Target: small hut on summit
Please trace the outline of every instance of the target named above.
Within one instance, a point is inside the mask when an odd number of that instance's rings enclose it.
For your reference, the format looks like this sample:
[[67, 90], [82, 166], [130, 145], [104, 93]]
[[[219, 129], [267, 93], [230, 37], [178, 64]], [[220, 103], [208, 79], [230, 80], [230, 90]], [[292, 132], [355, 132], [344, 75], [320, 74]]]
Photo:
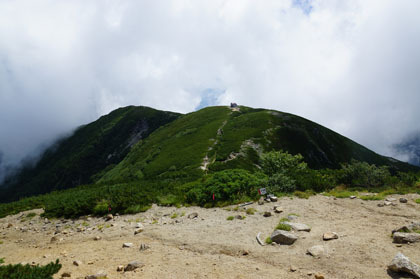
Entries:
[[238, 107], [237, 103], [231, 103], [230, 106], [231, 108], [235, 108]]

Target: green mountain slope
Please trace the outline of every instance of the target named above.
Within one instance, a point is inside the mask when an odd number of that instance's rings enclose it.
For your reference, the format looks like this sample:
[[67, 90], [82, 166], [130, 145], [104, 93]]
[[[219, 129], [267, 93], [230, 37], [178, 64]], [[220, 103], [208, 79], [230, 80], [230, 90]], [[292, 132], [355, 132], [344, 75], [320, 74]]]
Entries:
[[1, 196], [0, 201], [14, 200], [23, 196], [45, 193], [55, 190], [69, 188], [94, 182], [97, 176], [119, 163], [136, 143], [141, 140], [160, 127], [178, 118], [178, 113], [160, 111], [146, 107], [129, 106], [114, 111], [87, 125], [79, 127], [71, 136], [61, 139], [46, 151], [35, 166], [23, 168], [17, 175], [8, 179], [5, 183], [8, 188]]
[[184, 178], [188, 180], [196, 179], [205, 173], [235, 168], [241, 168], [249, 170], [255, 170], [259, 168], [259, 153], [282, 149], [294, 154], [300, 153], [311, 168], [319, 169], [324, 168], [339, 168], [341, 163], [349, 162], [353, 159], [379, 165], [386, 165], [398, 170], [418, 170], [418, 168], [396, 160], [379, 155], [368, 149], [318, 124], [294, 115], [270, 110], [241, 107], [239, 111], [233, 111], [227, 107], [210, 107], [182, 116], [168, 125], [157, 130], [146, 139], [138, 143], [119, 164], [105, 174], [98, 182], [105, 183], [111, 183], [160, 178]]

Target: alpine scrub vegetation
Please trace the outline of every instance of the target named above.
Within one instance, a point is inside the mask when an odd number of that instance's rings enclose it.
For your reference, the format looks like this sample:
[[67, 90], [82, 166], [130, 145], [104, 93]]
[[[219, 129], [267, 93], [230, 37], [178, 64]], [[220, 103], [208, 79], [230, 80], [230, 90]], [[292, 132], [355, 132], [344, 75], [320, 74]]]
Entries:
[[[38, 265], [34, 266], [30, 266], [29, 264], [24, 265], [20, 264], [10, 265], [12, 264], [6, 265], [0, 265], [0, 274], [0, 278], [17, 279], [52, 279], [54, 274], [55, 274], [62, 268], [61, 264], [59, 264], [59, 260], [57, 258], [56, 263], [52, 262], [44, 266], [40, 266]], [[0, 264], [4, 261], [1, 258]]]

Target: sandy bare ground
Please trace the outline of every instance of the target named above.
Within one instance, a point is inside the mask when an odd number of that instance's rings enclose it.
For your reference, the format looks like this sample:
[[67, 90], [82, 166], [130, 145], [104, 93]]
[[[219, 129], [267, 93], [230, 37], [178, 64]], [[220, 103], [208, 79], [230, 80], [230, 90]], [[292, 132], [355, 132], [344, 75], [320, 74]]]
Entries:
[[[83, 218], [76, 220], [52, 220], [48, 223], [38, 215], [30, 220], [24, 220], [21, 216], [33, 211], [39, 214], [43, 210], [34, 210], [0, 219], [0, 258], [4, 257], [6, 263], [33, 263], [45, 264], [58, 258], [63, 265], [56, 278], [66, 271], [71, 272], [71, 278], [81, 278], [104, 269], [109, 278], [314, 278], [314, 273], [321, 273], [327, 278], [406, 278], [388, 274], [386, 267], [398, 251], [420, 264], [420, 243], [400, 245], [394, 244], [390, 236], [393, 229], [413, 221], [420, 221], [420, 205], [413, 202], [420, 195], [404, 195], [409, 200], [407, 204], [396, 202], [395, 206], [377, 207], [378, 201], [363, 201], [359, 199], [336, 199], [319, 195], [306, 199], [281, 198], [277, 203], [253, 204], [245, 207], [258, 210], [254, 215], [248, 215], [244, 212], [226, 210], [230, 208], [205, 209], [195, 207], [181, 208], [153, 206], [148, 212], [132, 215], [118, 216], [107, 222], [102, 218]], [[299, 215], [295, 221], [306, 224], [313, 229], [309, 232], [298, 232], [299, 238], [292, 246], [271, 245], [260, 246], [255, 239], [259, 231], [263, 240], [270, 235], [280, 219], [293, 213]], [[144, 267], [133, 272], [117, 272], [117, 267], [135, 260], [145, 263]], [[307, 249], [315, 245], [323, 245], [327, 253], [318, 259], [306, 254]], [[322, 240], [323, 232], [337, 231], [339, 239], [326, 242]], [[144, 224], [144, 232], [134, 235], [136, 222]], [[58, 242], [50, 243], [58, 223], [62, 231], [56, 235]], [[245, 219], [228, 221], [227, 216], [244, 215]], [[273, 205], [280, 205], [284, 211], [279, 214], [273, 212]], [[124, 242], [134, 243], [133, 248], [122, 248]], [[193, 212], [198, 213], [198, 218], [190, 219], [186, 216]], [[150, 248], [143, 251], [139, 250], [140, 244], [147, 244]], [[273, 216], [263, 218], [263, 211], [271, 211]], [[80, 266], [73, 265], [74, 259], [83, 262]], [[78, 232], [77, 227], [84, 228], [85, 232]], [[298, 270], [291, 272], [289, 266], [293, 266]], [[94, 236], [101, 236], [100, 240], [95, 241]], [[174, 212], [179, 215], [175, 218], [171, 218]], [[9, 223], [14, 226], [7, 229]]]

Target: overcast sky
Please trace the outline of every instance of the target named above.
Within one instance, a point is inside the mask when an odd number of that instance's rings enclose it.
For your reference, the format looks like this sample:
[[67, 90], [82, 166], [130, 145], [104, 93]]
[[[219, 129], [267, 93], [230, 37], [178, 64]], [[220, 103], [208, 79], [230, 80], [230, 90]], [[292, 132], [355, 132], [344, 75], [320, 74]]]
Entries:
[[220, 1], [216, 0], [200, 1], [126, 1], [78, 1], [34, 0], [22, 1], [0, 0], [0, 145], [2, 166], [15, 165], [24, 157], [32, 154], [60, 135], [67, 133], [79, 125], [92, 121], [118, 107], [129, 105], [142, 105], [179, 112], [190, 112], [207, 105], [226, 105], [232, 101], [248, 106], [270, 108], [303, 116], [328, 127], [382, 154], [394, 155], [390, 146], [419, 131], [420, 108], [420, 0], [349, 0]]

